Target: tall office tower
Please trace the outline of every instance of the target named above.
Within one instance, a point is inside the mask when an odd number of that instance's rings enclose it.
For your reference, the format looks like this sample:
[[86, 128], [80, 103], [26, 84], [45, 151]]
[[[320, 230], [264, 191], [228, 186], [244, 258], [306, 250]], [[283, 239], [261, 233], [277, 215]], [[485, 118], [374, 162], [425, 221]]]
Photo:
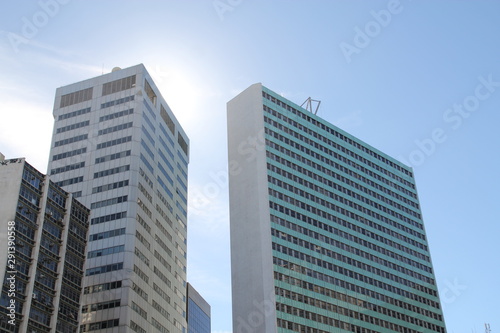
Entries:
[[27, 163], [23, 157], [18, 159], [0, 160], [0, 278], [3, 282], [0, 299], [0, 332], [13, 332], [17, 333], [32, 332], [77, 332], [83, 274], [89, 222], [89, 210], [51, 180]]
[[124, 69], [115, 68], [111, 73], [56, 89], [54, 112], [55, 122], [48, 170], [59, 185], [78, 196], [80, 201], [92, 208], [89, 242], [89, 250], [85, 273], [81, 331], [120, 332], [184, 332], [186, 328], [186, 263], [188, 138], [142, 64]]
[[189, 282], [187, 285], [187, 296], [188, 300], [187, 305], [187, 315], [188, 333], [211, 333], [211, 307], [205, 300], [193, 287]]
[[445, 326], [420, 210], [412, 169], [408, 167], [259, 84], [254, 84], [228, 103], [230, 218], [233, 309], [233, 333], [263, 332], [366, 332], [445, 332]]

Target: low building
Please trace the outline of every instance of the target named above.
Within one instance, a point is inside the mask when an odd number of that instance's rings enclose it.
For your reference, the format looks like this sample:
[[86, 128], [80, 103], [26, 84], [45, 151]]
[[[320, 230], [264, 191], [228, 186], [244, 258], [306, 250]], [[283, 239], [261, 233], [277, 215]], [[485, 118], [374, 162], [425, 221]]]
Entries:
[[187, 303], [187, 315], [188, 333], [211, 333], [211, 307], [205, 300], [193, 287], [189, 282], [187, 285], [187, 294], [188, 298]]
[[49, 177], [39, 172], [22, 158], [5, 160], [1, 154], [0, 168], [0, 278], [3, 282], [0, 298], [0, 332], [77, 332], [82, 288], [82, 283], [88, 232], [90, 210], [75, 199], [68, 193], [51, 181]]

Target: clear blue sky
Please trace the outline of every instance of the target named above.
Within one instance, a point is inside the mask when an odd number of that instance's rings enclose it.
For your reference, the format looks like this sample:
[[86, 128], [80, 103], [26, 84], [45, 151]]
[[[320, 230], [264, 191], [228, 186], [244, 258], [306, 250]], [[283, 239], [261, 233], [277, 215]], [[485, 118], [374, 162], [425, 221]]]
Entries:
[[226, 132], [226, 102], [252, 83], [260, 82], [300, 105], [309, 96], [322, 101], [319, 115], [388, 154], [413, 165], [447, 326], [449, 332], [484, 332], [484, 323], [490, 323], [493, 332], [500, 332], [499, 243], [500, 125], [500, 1], [298, 1], [231, 0], [185, 1], [119, 1], [42, 0], [38, 1], [4, 1], [0, 16], [0, 150], [9, 158], [23, 156], [41, 171], [46, 172], [53, 120], [51, 115], [55, 88], [108, 72], [115, 66], [126, 67], [144, 62], [191, 139], [191, 159], [189, 175], [190, 206], [188, 236], [188, 278], [212, 306], [213, 333], [231, 332], [231, 314]]

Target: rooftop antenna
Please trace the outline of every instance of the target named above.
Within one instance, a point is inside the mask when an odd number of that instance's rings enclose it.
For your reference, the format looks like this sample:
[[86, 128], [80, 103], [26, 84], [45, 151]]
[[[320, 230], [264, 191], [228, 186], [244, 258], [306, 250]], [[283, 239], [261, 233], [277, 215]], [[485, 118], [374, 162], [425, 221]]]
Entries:
[[[304, 103], [302, 103], [301, 107], [305, 106], [306, 104], [305, 109], [312, 113], [313, 113], [316, 115], [319, 109], [321, 102], [320, 100], [315, 100], [310, 97], [308, 97]], [[315, 102], [317, 103], [315, 108], [313, 112], [313, 102]]]
[[489, 333], [491, 332], [490, 325], [491, 324], [485, 323], [485, 333]]

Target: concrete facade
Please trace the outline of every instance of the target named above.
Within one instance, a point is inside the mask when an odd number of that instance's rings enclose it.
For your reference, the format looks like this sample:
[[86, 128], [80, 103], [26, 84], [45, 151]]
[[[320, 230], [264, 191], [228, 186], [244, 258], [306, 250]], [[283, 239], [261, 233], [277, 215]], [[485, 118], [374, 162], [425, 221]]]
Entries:
[[0, 332], [76, 332], [80, 315], [80, 306], [90, 211], [66, 192], [52, 182], [49, 177], [42, 174], [27, 163], [24, 158], [0, 160], [0, 220], [1, 238], [0, 275], [3, 282], [0, 299]]
[[66, 86], [57, 89], [53, 113], [55, 121], [48, 169], [55, 181], [92, 208], [89, 244], [89, 255], [86, 266], [81, 327], [83, 331], [100, 330], [104, 332], [186, 332], [187, 175], [189, 158], [189, 140], [143, 64], [124, 69], [116, 68], [110, 73]]

